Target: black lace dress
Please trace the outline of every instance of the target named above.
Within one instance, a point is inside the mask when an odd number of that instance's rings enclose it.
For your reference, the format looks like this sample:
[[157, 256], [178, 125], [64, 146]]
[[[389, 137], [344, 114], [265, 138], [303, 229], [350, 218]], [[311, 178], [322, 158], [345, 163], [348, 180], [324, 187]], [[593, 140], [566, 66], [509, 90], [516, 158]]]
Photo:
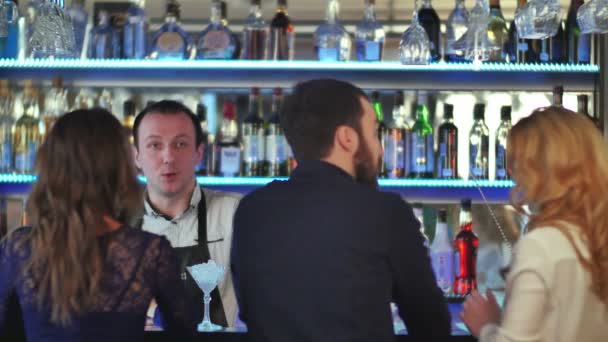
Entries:
[[0, 244], [0, 332], [9, 328], [3, 325], [15, 313], [8, 309], [11, 297], [17, 297], [22, 313], [26, 336], [29, 341], [134, 341], [143, 339], [146, 314], [151, 299], [155, 298], [165, 320], [165, 329], [177, 335], [190, 335], [197, 329], [191, 305], [186, 299], [179, 276], [179, 263], [168, 241], [163, 237], [127, 227], [123, 227], [111, 233], [98, 238], [104, 257], [104, 267], [101, 282], [90, 309], [87, 313], [74, 317], [72, 323], [66, 327], [51, 322], [49, 306], [38, 307], [35, 298], [38, 289], [37, 282], [38, 277], [34, 274], [23, 274], [23, 267], [32, 252], [26, 238], [32, 227], [23, 227], [16, 231]]

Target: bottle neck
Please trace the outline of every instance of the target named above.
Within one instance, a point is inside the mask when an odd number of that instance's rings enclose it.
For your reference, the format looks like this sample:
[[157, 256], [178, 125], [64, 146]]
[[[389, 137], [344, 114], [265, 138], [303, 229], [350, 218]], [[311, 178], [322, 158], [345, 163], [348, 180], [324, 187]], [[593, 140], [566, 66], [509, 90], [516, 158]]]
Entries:
[[277, 114], [279, 113], [282, 106], [283, 101], [283, 97], [279, 95], [273, 95], [271, 110], [273, 114]]
[[336, 0], [330, 0], [328, 4], [326, 13], [327, 21], [328, 23], [333, 24], [337, 22], [338, 21], [339, 11], [339, 2]]
[[260, 103], [261, 97], [257, 94], [250, 95], [249, 111], [250, 115], [253, 115], [259, 118], [261, 117], [261, 113], [260, 112], [261, 108], [261, 104]]
[[255, 3], [256, 4], [252, 4], [250, 8], [250, 16], [252, 16], [256, 18], [260, 18], [262, 15], [261, 11], [261, 7], [259, 4]]
[[279, 0], [277, 3], [277, 12], [282, 12], [286, 13], [287, 11], [287, 1], [285, 0]]
[[375, 101], [372, 105], [376, 113], [376, 116], [377, 120], [379, 123], [384, 121], [384, 117], [381, 103], [379, 101]]
[[455, 8], [461, 10], [465, 8], [465, 0], [456, 0]]
[[518, 9], [524, 6], [527, 2], [527, 0], [518, 0], [517, 5], [517, 7]]
[[489, 4], [491, 9], [496, 9], [500, 10], [501, 9], [500, 4], [500, 0], [490, 0]]
[[553, 94], [553, 105], [558, 106], [562, 106], [563, 104], [562, 94]]
[[364, 11], [364, 20], [367, 21], [373, 22], [376, 21], [375, 7], [376, 6], [372, 3], [367, 2]]
[[582, 6], [584, 2], [583, 0], [571, 0], [570, 7], [569, 11], [573, 12], [577, 12], [580, 6]]
[[145, 7], [145, 0], [130, 0], [131, 4], [142, 9], [146, 8]]
[[470, 231], [472, 231], [472, 216], [470, 211], [466, 210], [461, 210], [460, 215], [460, 226], [461, 230]]
[[588, 101], [585, 99], [579, 99], [578, 102], [578, 112], [584, 114], [589, 114], [588, 111]]
[[432, 1], [430, 0], [423, 0], [422, 3], [421, 9], [422, 8], [432, 8]]
[[428, 110], [425, 105], [417, 105], [416, 116], [416, 120], [418, 121], [427, 122], [428, 120]]
[[109, 25], [110, 19], [109, 15], [100, 15], [99, 18], [99, 26], [105, 26]]
[[211, 15], [210, 19], [211, 23], [216, 24], [218, 25], [222, 23], [221, 6], [220, 2], [214, 1], [211, 8]]

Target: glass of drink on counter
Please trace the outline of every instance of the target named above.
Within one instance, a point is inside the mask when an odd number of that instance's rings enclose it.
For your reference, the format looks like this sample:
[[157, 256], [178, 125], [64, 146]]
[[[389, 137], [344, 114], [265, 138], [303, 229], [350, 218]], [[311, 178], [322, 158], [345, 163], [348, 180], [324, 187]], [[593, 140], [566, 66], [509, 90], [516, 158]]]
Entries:
[[215, 288], [224, 275], [225, 269], [223, 266], [216, 264], [213, 260], [209, 260], [208, 262], [187, 267], [188, 270], [199, 287], [200, 287], [204, 294], [204, 317], [202, 322], [198, 326], [198, 331], [216, 331], [222, 329], [222, 326], [213, 324], [210, 319], [210, 311], [211, 293]]

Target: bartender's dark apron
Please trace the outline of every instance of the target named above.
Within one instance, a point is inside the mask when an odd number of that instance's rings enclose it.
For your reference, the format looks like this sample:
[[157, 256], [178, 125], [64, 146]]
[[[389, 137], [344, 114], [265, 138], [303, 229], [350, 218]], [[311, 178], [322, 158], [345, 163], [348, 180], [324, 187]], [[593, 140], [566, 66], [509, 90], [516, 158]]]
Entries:
[[[180, 262], [180, 277], [183, 282], [185, 289], [189, 299], [196, 307], [196, 315], [197, 322], [201, 322], [204, 315], [204, 304], [203, 299], [204, 295], [186, 268], [188, 266], [204, 263], [210, 260], [210, 254], [208, 246], [207, 233], [207, 209], [205, 195], [201, 188], [201, 199], [197, 208], [198, 224], [198, 234], [197, 245], [186, 247], [173, 248], [177, 255]], [[210, 316], [212, 322], [221, 326], [228, 327], [219, 290], [216, 288], [211, 292]], [[140, 228], [144, 220], [140, 220]]]

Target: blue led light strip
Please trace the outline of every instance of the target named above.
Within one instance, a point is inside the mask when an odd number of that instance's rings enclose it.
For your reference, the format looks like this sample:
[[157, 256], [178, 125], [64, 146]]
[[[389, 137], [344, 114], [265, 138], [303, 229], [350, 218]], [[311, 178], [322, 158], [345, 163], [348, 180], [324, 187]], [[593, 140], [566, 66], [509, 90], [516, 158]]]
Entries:
[[[472, 188], [476, 187], [475, 182], [468, 180], [451, 180], [429, 179], [379, 179], [379, 185], [382, 187], [405, 187], [456, 188]], [[286, 178], [247, 177], [246, 177], [197, 177], [198, 184], [212, 186], [262, 186], [274, 180], [285, 180]], [[26, 174], [0, 174], [0, 183], [30, 183], [35, 182], [37, 176]], [[483, 180], [476, 181], [480, 187], [497, 188], [509, 188], [513, 186], [513, 182], [500, 180], [495, 181]], [[145, 182], [144, 176], [138, 176], [140, 181]]]
[[468, 63], [435, 63], [428, 65], [405, 65], [395, 62], [331, 62], [309, 61], [255, 61], [241, 60], [219, 61], [186, 60], [182, 61], [134, 60], [103, 60], [57, 59], [53, 60], [45, 59], [27, 59], [23, 60], [7, 59], [0, 59], [0, 68], [77, 69], [176, 69], [199, 70], [237, 69], [260, 70], [344, 70], [353, 71], [357, 70], [366, 71], [470, 71], [533, 72], [574, 72], [595, 73], [599, 72], [599, 65], [567, 64], [533, 64], [511, 63], [484, 63], [479, 66]]

